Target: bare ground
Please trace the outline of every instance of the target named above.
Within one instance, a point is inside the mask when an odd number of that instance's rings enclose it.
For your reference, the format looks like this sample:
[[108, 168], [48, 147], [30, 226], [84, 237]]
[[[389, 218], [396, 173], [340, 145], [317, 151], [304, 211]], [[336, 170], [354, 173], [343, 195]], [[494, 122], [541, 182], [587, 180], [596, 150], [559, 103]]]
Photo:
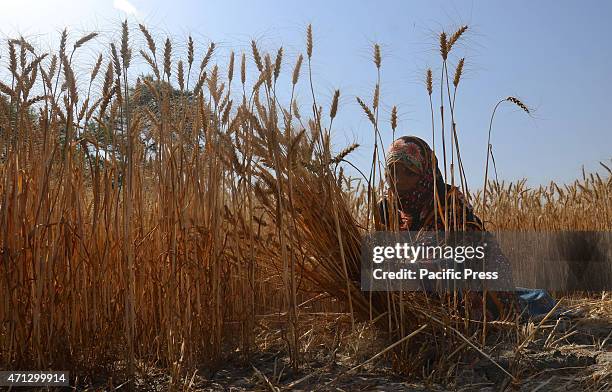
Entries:
[[[448, 360], [447, 374], [441, 375], [434, 372], [426, 376], [403, 376], [394, 369], [392, 356], [384, 354], [372, 361], [371, 358], [385, 349], [389, 343], [375, 328], [366, 323], [360, 323], [351, 331], [349, 315], [345, 313], [303, 313], [300, 327], [301, 363], [295, 372], [290, 365], [283, 334], [285, 330], [283, 317], [262, 317], [257, 324], [257, 349], [248, 359], [237, 349], [214, 368], [180, 369], [181, 376], [173, 381], [167, 369], [143, 366], [139, 369], [135, 388], [144, 391], [277, 391], [287, 390], [304, 391], [567, 391], [612, 391], [612, 311], [608, 298], [600, 300], [586, 299], [574, 301], [574, 306], [584, 312], [580, 318], [564, 320], [548, 320], [542, 323], [527, 323], [513, 330], [517, 337], [512, 345], [502, 338], [491, 342], [482, 350], [486, 355], [470, 349]], [[86, 378], [79, 380], [77, 390], [127, 390], [127, 386], [117, 376], [115, 380]], [[517, 356], [516, 341], [520, 342], [529, 341]], [[515, 376], [514, 382], [501, 368]], [[532, 334], [534, 339], [525, 339]]]

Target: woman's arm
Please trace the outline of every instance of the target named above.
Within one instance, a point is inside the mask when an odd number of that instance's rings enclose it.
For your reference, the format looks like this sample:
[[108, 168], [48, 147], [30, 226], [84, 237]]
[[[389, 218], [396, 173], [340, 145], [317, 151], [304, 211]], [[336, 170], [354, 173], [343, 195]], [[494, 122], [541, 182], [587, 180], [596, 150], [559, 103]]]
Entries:
[[457, 215], [456, 218], [457, 226], [459, 230], [463, 230], [463, 223], [465, 218], [465, 231], [485, 231], [484, 225], [480, 218], [475, 214], [473, 208], [459, 189], [450, 185], [447, 185], [447, 201], [449, 210], [448, 212], [449, 220], [451, 223], [451, 231], [453, 228], [453, 224], [452, 226], [453, 219], [451, 215], [453, 213], [452, 204], [454, 194], [455, 210]]

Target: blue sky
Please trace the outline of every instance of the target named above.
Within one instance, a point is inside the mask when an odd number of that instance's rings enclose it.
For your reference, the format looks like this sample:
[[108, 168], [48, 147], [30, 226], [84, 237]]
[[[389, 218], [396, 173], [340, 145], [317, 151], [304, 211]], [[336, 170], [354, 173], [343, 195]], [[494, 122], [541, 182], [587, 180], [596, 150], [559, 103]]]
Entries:
[[[376, 42], [382, 45], [381, 129], [385, 143], [392, 141], [388, 119], [391, 107], [397, 104], [400, 116], [398, 134], [412, 134], [431, 140], [429, 104], [423, 83], [424, 71], [430, 66], [439, 74], [440, 63], [437, 51], [437, 34], [443, 29], [451, 32], [462, 23], [471, 26], [462, 44], [453, 49], [452, 67], [460, 57], [466, 57], [466, 69], [457, 96], [456, 118], [465, 166], [471, 187], [482, 186], [488, 125], [492, 108], [499, 99], [512, 95], [520, 97], [535, 111], [531, 117], [510, 105], [501, 107], [495, 119], [492, 141], [500, 179], [513, 180], [526, 177], [531, 185], [553, 181], [568, 182], [580, 176], [581, 168], [601, 171], [597, 161], [611, 162], [612, 154], [612, 108], [609, 97], [612, 86], [612, 3], [605, 1], [590, 2], [566, 1], [384, 1], [372, 2], [311, 0], [307, 2], [257, 1], [216, 1], [75, 0], [59, 1], [27, 0], [0, 0], [0, 33], [3, 37], [21, 34], [37, 42], [52, 45], [63, 27], [68, 26], [74, 39], [91, 30], [101, 31], [100, 44], [118, 34], [120, 21], [127, 16], [132, 22], [132, 37], [140, 39], [135, 21], [144, 21], [160, 40], [170, 35], [178, 48], [184, 45], [187, 35], [192, 34], [203, 50], [211, 39], [220, 45], [215, 59], [224, 65], [230, 50], [249, 52], [250, 39], [256, 39], [261, 47], [274, 52], [281, 44], [285, 49], [284, 74], [278, 83], [289, 85], [291, 70], [298, 54], [304, 52], [304, 31], [310, 22], [314, 29], [313, 77], [319, 103], [327, 107], [336, 88], [342, 90], [339, 113], [334, 125], [336, 150], [356, 140], [363, 147], [351, 157], [354, 163], [365, 169], [371, 156], [373, 139], [371, 127], [355, 101], [355, 95], [370, 103], [376, 78], [376, 70], [371, 60], [371, 45]], [[304, 89], [298, 94], [304, 113], [311, 103]]]

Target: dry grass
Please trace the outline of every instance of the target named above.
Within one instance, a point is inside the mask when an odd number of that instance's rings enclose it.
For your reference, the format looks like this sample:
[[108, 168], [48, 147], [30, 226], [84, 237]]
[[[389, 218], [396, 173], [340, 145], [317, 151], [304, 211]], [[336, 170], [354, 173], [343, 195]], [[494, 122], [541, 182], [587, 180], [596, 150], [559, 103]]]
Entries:
[[[0, 83], [0, 245], [2, 261], [0, 291], [0, 367], [69, 369], [79, 372], [124, 370], [123, 380], [149, 365], [168, 369], [172, 388], [185, 388], [181, 380], [200, 365], [214, 367], [237, 350], [247, 360], [260, 345], [255, 326], [274, 314], [282, 326], [278, 331], [293, 370], [307, 362], [305, 345], [309, 332], [300, 321], [304, 305], [319, 307], [319, 312], [346, 311], [353, 333], [366, 321], [376, 324], [389, 340], [405, 340], [392, 351], [397, 371], [443, 380], [453, 366], [453, 356], [474, 348], [493, 362], [475, 337], [486, 334], [480, 323], [467, 321], [460, 309], [415, 293], [364, 293], [359, 288], [361, 238], [374, 226], [373, 206], [380, 191], [382, 142], [379, 119], [382, 56], [378, 44], [373, 47], [377, 78], [372, 106], [356, 98], [373, 127], [375, 146], [369, 178], [360, 186], [342, 173], [356, 144], [334, 155], [330, 140], [341, 91], [335, 91], [329, 112], [318, 105], [312, 82], [313, 30], [307, 28], [306, 51], [312, 113], [303, 115], [293, 93], [302, 73], [303, 58], [300, 54], [292, 71], [291, 100], [281, 105], [276, 97], [276, 84], [283, 67], [282, 47], [273, 55], [261, 51], [253, 40], [250, 54], [240, 52], [240, 81], [234, 79], [234, 52], [225, 73], [214, 61], [215, 45], [210, 42], [199, 66], [194, 66], [194, 41], [188, 37], [186, 59], [177, 59], [171, 39], [166, 39], [161, 50], [146, 26], [139, 26], [148, 47], [133, 48], [128, 25], [123, 23], [121, 42], [99, 57], [86, 80], [74, 77], [72, 55], [96, 35], [90, 34], [78, 39], [68, 55], [69, 35], [65, 30], [58, 53], [41, 54], [23, 39], [8, 41], [9, 77]], [[610, 230], [610, 177], [587, 176], [573, 184], [528, 190], [523, 182], [508, 185], [493, 183], [485, 195], [487, 220], [498, 230]], [[443, 72], [441, 76], [441, 129], [445, 176], [454, 183], [457, 166], [461, 185], [467, 193], [453, 108], [464, 59], [449, 81], [446, 59], [468, 27], [462, 27], [448, 39], [445, 33], [440, 38]], [[138, 53], [150, 68], [150, 76], [136, 78], [131, 68], [133, 53]], [[511, 340], [517, 326], [491, 324], [490, 329]], [[444, 126], [444, 97], [451, 112], [450, 141]], [[431, 100], [434, 79], [428, 70], [426, 88]], [[322, 293], [328, 293], [341, 302], [319, 302]], [[392, 131], [397, 127], [397, 108], [392, 109]], [[477, 209], [485, 213], [480, 195], [476, 196]], [[257, 75], [249, 86], [247, 71]], [[254, 67], [250, 70], [246, 56], [252, 57]], [[432, 103], [432, 133], [436, 130]], [[448, 171], [446, 152], [451, 153]]]
[[[573, 183], [560, 185], [553, 182], [546, 186], [539, 186], [535, 188], [527, 187], [525, 179], [514, 183], [498, 182], [491, 182], [487, 196], [486, 216], [493, 230], [518, 231], [548, 231], [569, 230], [592, 231], [610, 231], [612, 227], [611, 204], [612, 176], [607, 168], [608, 174], [605, 178], [596, 173], [584, 174], [582, 179], [577, 179]], [[481, 194], [478, 192], [476, 209], [482, 211]], [[608, 167], [603, 162], [602, 167]]]

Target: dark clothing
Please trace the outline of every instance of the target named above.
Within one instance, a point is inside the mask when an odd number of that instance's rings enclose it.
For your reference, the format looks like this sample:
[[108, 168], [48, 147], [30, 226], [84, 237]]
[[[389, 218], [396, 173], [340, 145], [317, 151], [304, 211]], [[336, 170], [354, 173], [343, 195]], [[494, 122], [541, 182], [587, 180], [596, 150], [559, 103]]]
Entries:
[[[398, 222], [398, 230], [404, 230], [417, 231], [422, 229], [428, 231], [438, 230], [443, 231], [445, 226], [444, 203], [443, 201], [446, 196], [447, 202], [447, 215], [446, 219], [449, 223], [449, 230], [478, 231], [484, 231], [484, 226], [479, 217], [475, 215], [472, 207], [465, 199], [459, 189], [448, 184], [443, 187], [437, 187], [444, 190], [437, 193], [439, 202], [436, 214], [434, 213], [433, 196], [431, 198], [431, 208], [423, 210], [423, 213], [410, 213], [410, 207], [397, 198], [394, 205], [388, 194], [379, 201], [378, 206], [378, 216], [381, 230], [393, 230], [394, 222]], [[396, 211], [395, 220], [391, 218], [393, 209]], [[455, 205], [453, 210], [453, 201]], [[466, 223], [464, 228], [463, 222]]]

